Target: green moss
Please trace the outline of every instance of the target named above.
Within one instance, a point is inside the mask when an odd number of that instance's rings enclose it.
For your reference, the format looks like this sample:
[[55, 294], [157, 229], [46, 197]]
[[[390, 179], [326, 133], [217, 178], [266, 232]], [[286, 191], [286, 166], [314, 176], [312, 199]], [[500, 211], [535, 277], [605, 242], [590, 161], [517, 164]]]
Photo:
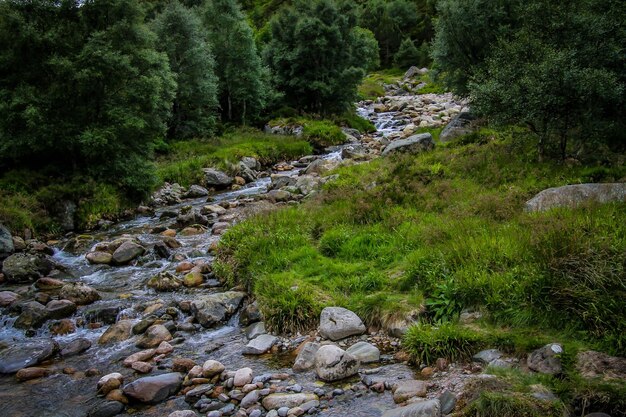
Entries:
[[346, 142], [346, 137], [340, 127], [331, 121], [321, 120], [320, 121], [314, 120], [310, 120], [303, 124], [303, 137], [310, 142], [317, 148], [322, 148], [342, 144]]
[[359, 97], [364, 100], [374, 100], [385, 95], [384, 84], [393, 84], [401, 80], [404, 74], [404, 71], [400, 69], [395, 68], [375, 72], [367, 75], [358, 89]]

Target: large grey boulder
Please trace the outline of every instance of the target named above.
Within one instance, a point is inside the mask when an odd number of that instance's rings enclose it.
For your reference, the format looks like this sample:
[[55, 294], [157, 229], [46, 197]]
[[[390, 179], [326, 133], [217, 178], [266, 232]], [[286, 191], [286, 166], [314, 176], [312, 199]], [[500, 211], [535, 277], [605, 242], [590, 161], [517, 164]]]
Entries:
[[189, 199], [194, 198], [198, 198], [208, 196], [209, 193], [207, 189], [201, 186], [197, 185], [191, 185], [188, 190], [184, 193], [183, 198], [187, 198]]
[[204, 184], [209, 187], [218, 188], [227, 188], [233, 183], [234, 179], [227, 174], [221, 171], [211, 168], [203, 169], [204, 175]]
[[112, 257], [112, 263], [119, 265], [123, 265], [128, 263], [144, 253], [146, 249], [142, 247], [142, 246], [135, 242], [129, 240], [124, 242], [113, 252]]
[[315, 366], [315, 356], [320, 347], [320, 343], [311, 342], [307, 342], [300, 351], [297, 356], [293, 366], [293, 370], [297, 372], [304, 371], [311, 369]]
[[358, 359], [360, 363], [369, 363], [378, 362], [380, 359], [380, 353], [379, 349], [375, 346], [367, 342], [361, 341], [349, 347], [346, 352], [352, 355]]
[[191, 311], [197, 321], [205, 328], [209, 328], [229, 318], [232, 314], [236, 312], [245, 296], [245, 292], [229, 291], [228, 292], [213, 294], [201, 297], [191, 302]]
[[326, 307], [321, 311], [319, 331], [322, 337], [335, 341], [354, 335], [360, 335], [366, 332], [365, 326], [359, 317], [353, 312], [341, 307]]
[[383, 415], [383, 417], [440, 417], [441, 413], [439, 400], [435, 399], [417, 403], [387, 411]]
[[358, 373], [359, 363], [358, 359], [343, 350], [337, 346], [333, 345], [326, 345], [319, 348], [315, 356], [315, 368], [317, 375], [321, 380], [329, 382], [345, 379]]
[[32, 282], [39, 278], [47, 275], [56, 267], [56, 263], [48, 256], [40, 253], [16, 253], [6, 258], [2, 265], [2, 270], [9, 282], [18, 283]]
[[385, 147], [381, 154], [383, 156], [387, 156], [393, 154], [402, 153], [415, 154], [434, 149], [435, 145], [431, 133], [423, 133], [407, 137], [409, 138], [394, 141]]
[[563, 347], [557, 343], [551, 343], [532, 352], [527, 359], [527, 366], [532, 370], [540, 373], [552, 375], [559, 375], [562, 371], [562, 365], [560, 356], [563, 352]]
[[538, 194], [526, 203], [526, 211], [533, 212], [545, 211], [553, 208], [562, 207], [575, 207], [588, 202], [599, 203], [622, 202], [626, 202], [626, 183], [616, 183], [596, 184], [593, 183], [589, 184], [578, 184], [546, 189]]
[[10, 232], [4, 225], [0, 224], [0, 261], [4, 259], [13, 253], [15, 249], [12, 237]]
[[473, 123], [477, 118], [469, 112], [465, 111], [456, 115], [446, 126], [442, 131], [439, 137], [439, 140], [444, 143], [452, 140], [456, 138], [470, 133], [474, 130]]
[[14, 342], [9, 346], [4, 348], [0, 347], [0, 373], [15, 373], [21, 369], [39, 364], [53, 355], [57, 351], [58, 347], [54, 341], [47, 339], [33, 339], [23, 342]]
[[126, 385], [123, 389], [124, 394], [129, 397], [140, 402], [150, 404], [156, 404], [166, 399], [170, 396], [174, 394], [179, 390], [182, 383], [182, 378], [180, 373], [167, 373], [160, 375], [141, 378], [136, 380], [131, 383]]

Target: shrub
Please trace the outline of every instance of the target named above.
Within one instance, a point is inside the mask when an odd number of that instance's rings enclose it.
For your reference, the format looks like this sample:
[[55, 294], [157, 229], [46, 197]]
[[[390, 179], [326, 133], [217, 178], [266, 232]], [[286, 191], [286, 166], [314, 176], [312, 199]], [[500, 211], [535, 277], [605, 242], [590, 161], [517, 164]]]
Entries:
[[303, 133], [303, 137], [310, 142], [317, 148], [322, 148], [330, 146], [339, 145], [346, 142], [346, 138], [340, 127], [331, 122], [326, 120], [320, 121], [308, 121], [304, 124]]
[[410, 327], [404, 338], [404, 343], [406, 348], [416, 363], [432, 364], [437, 359], [442, 357], [452, 361], [467, 360], [475, 353], [487, 344], [484, 336], [472, 330], [448, 322], [437, 326], [421, 323]]

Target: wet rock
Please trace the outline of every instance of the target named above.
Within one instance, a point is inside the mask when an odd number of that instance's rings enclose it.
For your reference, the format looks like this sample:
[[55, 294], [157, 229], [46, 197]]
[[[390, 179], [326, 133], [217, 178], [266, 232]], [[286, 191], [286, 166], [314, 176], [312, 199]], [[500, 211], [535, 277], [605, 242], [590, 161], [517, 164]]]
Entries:
[[191, 410], [178, 410], [180, 411], [176, 411], [169, 414], [168, 417], [195, 417], [197, 416], [195, 412]]
[[211, 168], [203, 169], [204, 175], [204, 184], [209, 187], [212, 187], [217, 189], [221, 189], [229, 187], [233, 182], [233, 178], [221, 171]]
[[237, 387], [243, 387], [243, 386], [252, 382], [253, 377], [253, 373], [252, 369], [245, 367], [247, 368], [243, 368], [239, 369], [235, 372], [234, 379], [234, 386]]
[[34, 379], [42, 378], [50, 374], [50, 370], [45, 368], [35, 367], [31, 367], [27, 368], [20, 369], [16, 374], [16, 379], [21, 382]]
[[588, 202], [602, 203], [617, 202], [626, 202], [626, 183], [607, 183], [603, 184], [582, 184], [570, 185], [547, 189], [539, 193], [526, 203], [526, 211], [533, 212], [539, 212], [558, 207], [575, 207]]
[[37, 289], [43, 292], [47, 292], [52, 293], [58, 292], [65, 284], [64, 282], [60, 280], [47, 277], [44, 277], [37, 280], [34, 285]]
[[307, 166], [307, 168], [302, 171], [302, 174], [308, 175], [316, 173], [322, 175], [338, 167], [339, 163], [338, 161], [321, 159], [316, 159]]
[[20, 342], [16, 342], [10, 346], [0, 351], [0, 373], [15, 373], [21, 369], [39, 364], [53, 355], [56, 351], [58, 347], [52, 340], [44, 339], [31, 339], [31, 340]]
[[194, 236], [202, 234], [206, 232], [206, 228], [200, 225], [195, 225], [193, 226], [185, 227], [180, 233], [181, 236]]
[[142, 351], [133, 354], [124, 359], [123, 364], [126, 367], [132, 367], [133, 363], [138, 362], [144, 362], [149, 360], [156, 355], [156, 349], [147, 349]]
[[208, 196], [209, 193], [207, 189], [199, 185], [191, 185], [187, 191], [183, 194], [183, 198], [189, 199], [194, 198], [198, 198]]
[[172, 340], [172, 336], [169, 331], [164, 325], [156, 324], [148, 328], [141, 338], [137, 341], [135, 345], [140, 348], [150, 348], [157, 347], [161, 342], [166, 341]]
[[22, 304], [21, 307], [22, 312], [15, 321], [14, 326], [16, 328], [22, 329], [37, 328], [41, 327], [48, 318], [48, 312], [44, 306], [38, 302], [33, 301]]
[[277, 336], [273, 336], [268, 334], [261, 334], [249, 342], [246, 346], [243, 351], [244, 354], [253, 355], [260, 355], [266, 353], [275, 345], [278, 340]]
[[125, 407], [123, 403], [116, 401], [106, 401], [99, 404], [93, 409], [89, 412], [88, 417], [111, 417], [115, 416], [119, 414], [123, 411]]
[[346, 145], [342, 150], [341, 154], [343, 159], [354, 159], [358, 160], [362, 159], [366, 157], [367, 151], [364, 146], [360, 145]]
[[11, 255], [15, 250], [14, 242], [10, 232], [8, 228], [7, 228], [2, 224], [0, 224], [0, 260], [4, 259]]
[[489, 350], [484, 350], [477, 353], [472, 358], [475, 362], [479, 362], [487, 365], [494, 361], [502, 356], [502, 353], [496, 349], [487, 349]]
[[122, 390], [120, 389], [115, 389], [111, 391], [105, 396], [105, 400], [111, 401], [115, 401], [119, 402], [123, 404], [128, 404], [129, 402], [128, 398], [124, 395]]
[[313, 394], [301, 393], [290, 394], [280, 393], [275, 393], [269, 395], [262, 400], [263, 407], [267, 410], [276, 410], [282, 407], [293, 408], [301, 405], [310, 401], [317, 401], [318, 399], [317, 395]]
[[81, 283], [71, 283], [63, 286], [60, 291], [59, 295], [59, 299], [68, 300], [80, 306], [90, 304], [101, 299], [101, 297], [97, 291], [93, 288]]
[[45, 307], [48, 313], [48, 316], [52, 319], [60, 319], [65, 318], [70, 316], [76, 312], [77, 308], [76, 304], [68, 300], [52, 300]]
[[197, 321], [205, 328], [209, 328], [230, 317], [237, 309], [245, 296], [244, 292], [228, 291], [228, 292], [213, 294], [202, 297], [191, 302], [191, 311]]
[[116, 265], [122, 265], [126, 264], [130, 262], [139, 256], [143, 255], [145, 248], [135, 242], [131, 241], [125, 241], [113, 252], [112, 259], [112, 263]]
[[442, 131], [440, 135], [439, 140], [444, 143], [448, 142], [458, 137], [466, 135], [472, 132], [474, 128], [476, 117], [469, 112], [460, 112], [448, 123]]
[[196, 366], [196, 362], [191, 359], [187, 358], [175, 358], [172, 363], [172, 371], [177, 372], [186, 373], [188, 372]]
[[161, 272], [153, 277], [148, 281], [147, 286], [159, 292], [169, 292], [174, 291], [179, 289], [182, 285], [181, 281], [174, 275], [168, 272]]
[[152, 195], [151, 199], [151, 203], [159, 206], [163, 205], [176, 204], [181, 202], [181, 197], [184, 192], [184, 188], [177, 183], [171, 184], [166, 182], [159, 190]]
[[156, 404], [164, 400], [177, 392], [180, 388], [183, 379], [179, 373], [167, 373], [162, 375], [140, 378], [125, 386], [123, 389], [124, 394], [129, 397], [140, 402], [150, 404]]
[[424, 134], [413, 135], [408, 138], [394, 141], [385, 147], [380, 156], [386, 156], [398, 153], [405, 153], [414, 154], [434, 149], [435, 145], [431, 133], [422, 133]]
[[198, 269], [194, 268], [193, 270], [186, 274], [183, 280], [183, 285], [187, 287], [196, 287], [200, 286], [204, 282], [204, 278], [202, 274]]
[[102, 251], [94, 251], [96, 252], [91, 252], [86, 254], [85, 257], [90, 264], [110, 264], [112, 261], [112, 256], [110, 253]]
[[340, 380], [357, 374], [359, 366], [359, 361], [355, 357], [334, 345], [326, 345], [319, 348], [315, 355], [315, 368], [317, 376], [324, 381], [330, 382]]
[[171, 255], [171, 253], [167, 245], [163, 242], [156, 242], [154, 245], [154, 251], [157, 256], [162, 259], [168, 259]]
[[131, 368], [139, 373], [143, 374], [150, 373], [153, 369], [153, 365], [150, 364], [145, 362], [139, 361], [132, 363]]
[[64, 357], [68, 357], [76, 355], [81, 353], [89, 349], [92, 345], [91, 341], [85, 338], [78, 338], [71, 341], [65, 345], [61, 348], [60, 355]]
[[560, 358], [560, 354], [563, 353], [563, 349], [561, 345], [556, 343], [552, 343], [534, 351], [528, 356], [527, 363], [529, 369], [540, 373], [552, 375], [559, 375], [562, 371], [562, 366]]
[[2, 271], [10, 283], [23, 283], [32, 282], [40, 278], [49, 274], [57, 265], [49, 256], [38, 253], [16, 253], [7, 257], [2, 264]]
[[604, 353], [593, 351], [583, 351], [578, 354], [576, 358], [576, 367], [582, 376], [586, 378], [602, 378], [606, 380], [615, 380], [617, 379], [626, 380], [626, 358], [610, 356]]
[[254, 339], [260, 335], [262, 335], [266, 333], [266, 331], [265, 326], [263, 322], [258, 322], [253, 324], [252, 324], [245, 329], [245, 333], [248, 340], [250, 340]]
[[365, 333], [366, 329], [360, 318], [356, 314], [351, 311], [341, 307], [326, 307], [321, 311], [319, 331], [321, 336], [334, 341], [354, 335], [359, 335]]
[[255, 300], [255, 302], [249, 303], [246, 307], [242, 309], [239, 319], [239, 323], [244, 326], [261, 321], [262, 320], [262, 316], [257, 303]]
[[297, 356], [293, 366], [293, 370], [298, 372], [302, 371], [306, 371], [313, 368], [315, 365], [315, 356], [320, 346], [320, 343], [311, 342], [307, 342], [304, 346], [300, 351]]
[[19, 298], [18, 294], [15, 293], [10, 291], [1, 291], [0, 294], [0, 308], [3, 308], [11, 306], [14, 302], [16, 302]]
[[219, 362], [214, 360], [207, 360], [202, 367], [202, 376], [206, 378], [212, 378], [213, 376], [221, 374], [225, 370], [225, 366]]
[[394, 402], [399, 403], [405, 402], [411, 398], [416, 397], [425, 397], [427, 392], [427, 386], [424, 381], [414, 380], [401, 380], [396, 383], [392, 389]]
[[161, 355], [166, 355], [173, 352], [174, 348], [166, 341], [162, 341], [159, 345], [156, 350], [156, 354]]
[[352, 355], [359, 360], [360, 363], [367, 363], [378, 362], [380, 359], [380, 353], [379, 349], [375, 346], [367, 342], [358, 342], [347, 349], [346, 352]]
[[52, 335], [65, 335], [73, 333], [76, 331], [76, 326], [72, 320], [68, 319], [60, 319], [62, 320], [52, 322], [49, 326], [49, 329]]
[[201, 209], [201, 213], [205, 215], [209, 214], [222, 215], [226, 213], [227, 211], [226, 209], [218, 205], [206, 205]]
[[417, 403], [387, 411], [383, 415], [383, 417], [441, 417], [441, 408], [439, 400], [430, 400]]
[[113, 324], [116, 322], [118, 315], [123, 309], [123, 307], [116, 303], [112, 305], [101, 304], [92, 306], [84, 310], [82, 313], [86, 321], [91, 322], [101, 322], [105, 324]]
[[247, 408], [251, 407], [257, 403], [260, 399], [259, 391], [257, 390], [253, 390], [245, 395], [245, 397], [241, 400], [240, 405], [243, 408]]
[[456, 405], [457, 399], [453, 392], [446, 391], [441, 395], [440, 395], [438, 399], [440, 403], [441, 409], [441, 414], [446, 415], [450, 414], [454, 409]]
[[132, 328], [133, 324], [132, 320], [121, 320], [116, 323], [110, 326], [102, 335], [99, 339], [98, 344], [108, 344], [120, 342], [126, 340], [130, 338], [132, 334]]

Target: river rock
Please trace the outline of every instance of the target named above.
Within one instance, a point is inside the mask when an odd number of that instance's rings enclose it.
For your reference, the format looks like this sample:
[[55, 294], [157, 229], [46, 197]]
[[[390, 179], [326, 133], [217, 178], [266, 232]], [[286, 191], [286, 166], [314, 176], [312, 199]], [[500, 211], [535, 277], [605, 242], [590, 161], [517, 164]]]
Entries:
[[227, 174], [221, 171], [211, 168], [203, 169], [204, 175], [204, 182], [206, 186], [211, 187], [218, 189], [228, 188], [233, 182], [233, 178]]
[[225, 370], [225, 366], [221, 363], [217, 361], [213, 360], [208, 360], [203, 363], [202, 369], [202, 376], [206, 378], [211, 378], [216, 375], [221, 374]]
[[182, 284], [180, 280], [175, 276], [168, 272], [163, 271], [153, 277], [148, 281], [147, 286], [159, 292], [169, 292], [174, 291], [181, 288]]
[[111, 417], [115, 416], [119, 414], [123, 411], [125, 407], [123, 403], [116, 401], [105, 401], [98, 404], [89, 412], [88, 417]]
[[319, 331], [321, 336], [334, 341], [354, 335], [359, 335], [365, 333], [366, 329], [360, 318], [356, 314], [351, 311], [341, 307], [326, 307], [321, 311]]
[[315, 356], [320, 347], [320, 343], [311, 342], [307, 342], [300, 351], [297, 356], [293, 366], [293, 370], [298, 372], [305, 371], [312, 369], [315, 365]]
[[132, 369], [139, 373], [144, 374], [150, 373], [153, 369], [153, 365], [150, 364], [145, 362], [139, 361], [135, 362], [133, 362], [131, 366]]
[[14, 373], [21, 369], [39, 364], [53, 355], [59, 347], [52, 340], [44, 339], [31, 339], [23, 342], [15, 342], [10, 346], [4, 349], [0, 350], [0, 373]]
[[21, 382], [29, 380], [41, 378], [46, 376], [50, 374], [50, 370], [45, 368], [37, 367], [30, 367], [24, 368], [19, 370], [16, 374], [16, 379]]
[[122, 265], [126, 264], [130, 262], [139, 256], [144, 254], [145, 248], [135, 242], [131, 241], [126, 241], [119, 246], [112, 254], [112, 263], [118, 265]]
[[200, 286], [204, 282], [204, 278], [201, 272], [198, 268], [195, 268], [185, 275], [183, 281], [183, 285], [187, 287], [196, 287]]
[[534, 351], [528, 356], [527, 363], [529, 369], [540, 373], [552, 375], [559, 375], [562, 371], [562, 366], [560, 358], [560, 354], [563, 353], [563, 349], [561, 345], [557, 343], [552, 343]]
[[179, 390], [182, 383], [182, 376], [178, 373], [167, 373], [162, 375], [146, 377], [138, 379], [131, 383], [126, 385], [123, 389], [125, 395], [140, 402], [150, 404], [156, 404], [166, 399], [170, 396], [174, 394]]
[[502, 353], [496, 349], [488, 349], [479, 352], [472, 357], [475, 362], [479, 362], [487, 365], [494, 361], [502, 356]]
[[315, 355], [315, 368], [317, 375], [321, 380], [330, 382], [340, 380], [357, 374], [359, 366], [359, 362], [357, 358], [334, 345], [326, 345], [319, 348]]
[[227, 211], [226, 209], [218, 205], [206, 205], [201, 209], [201, 213], [205, 215], [210, 214], [222, 215], [226, 213]]
[[361, 341], [349, 347], [346, 352], [352, 355], [359, 360], [360, 363], [367, 363], [378, 362], [380, 359], [380, 353], [379, 349], [375, 346], [367, 342]]
[[248, 392], [241, 401], [240, 403], [240, 407], [245, 408], [249, 408], [253, 406], [258, 402], [260, 398], [259, 391], [255, 389], [255, 390]]
[[187, 191], [183, 194], [183, 198], [191, 199], [192, 198], [198, 198], [208, 196], [209, 193], [207, 189], [199, 185], [191, 185]]
[[533, 212], [540, 212], [559, 207], [575, 207], [588, 202], [600, 203], [619, 202], [626, 202], [626, 183], [618, 183], [596, 184], [582, 184], [570, 185], [547, 189], [539, 193], [526, 203], [526, 211]]
[[260, 335], [262, 335], [266, 333], [266, 331], [265, 326], [263, 322], [258, 322], [253, 324], [252, 324], [245, 329], [245, 333], [248, 340], [251, 340], [256, 338]]
[[14, 324], [15, 328], [23, 329], [38, 328], [42, 326], [45, 321], [49, 318], [48, 312], [44, 306], [38, 302], [32, 301], [33, 302], [28, 302], [21, 305], [21, 313], [16, 320]]
[[412, 404], [402, 407], [386, 411], [383, 415], [383, 417], [440, 417], [441, 413], [439, 400], [436, 399], [430, 400]]
[[39, 278], [47, 275], [56, 267], [56, 263], [48, 256], [40, 253], [16, 253], [7, 257], [2, 264], [2, 271], [10, 283], [21, 283], [32, 282]]
[[79, 306], [83, 305], [87, 305], [92, 303], [101, 299], [101, 297], [97, 291], [93, 288], [86, 285], [82, 283], [71, 283], [63, 286], [60, 291], [59, 295], [59, 299], [69, 300]]
[[132, 364], [136, 362], [144, 362], [149, 360], [156, 355], [156, 349], [147, 349], [142, 351], [133, 354], [124, 359], [123, 364], [126, 367], [132, 367]]
[[92, 345], [91, 341], [85, 338], [78, 338], [71, 341], [65, 345], [61, 348], [60, 355], [64, 357], [68, 357], [76, 355], [81, 353], [89, 349]]
[[19, 298], [18, 294], [15, 293], [10, 291], [1, 291], [0, 294], [0, 307], [3, 308], [11, 306], [14, 302], [18, 300]]
[[77, 308], [76, 304], [68, 300], [51, 300], [45, 307], [48, 313], [48, 316], [53, 319], [60, 319], [65, 318], [70, 316], [76, 312]]
[[140, 348], [146, 349], [147, 348], [153, 348], [159, 346], [161, 342], [166, 341], [172, 340], [172, 336], [169, 331], [165, 326], [160, 324], [156, 324], [149, 327], [139, 340], [137, 341], [135, 345]]
[[466, 135], [470, 133], [474, 130], [473, 126], [476, 119], [476, 117], [469, 112], [460, 112], [450, 121], [442, 131], [439, 137], [439, 140], [444, 143], [452, 140], [458, 137]]
[[44, 277], [37, 280], [34, 285], [37, 289], [43, 292], [47, 292], [54, 293], [58, 292], [65, 284], [63, 281], [56, 279], [48, 277]]
[[255, 301], [251, 303], [248, 303], [241, 311], [239, 319], [239, 323], [244, 326], [261, 321], [262, 320], [262, 316], [258, 306], [258, 303]]
[[126, 340], [130, 338], [132, 333], [133, 320], [121, 320], [116, 323], [110, 326], [102, 335], [99, 339], [98, 344], [107, 344], [120, 342]]
[[409, 138], [394, 141], [385, 147], [381, 154], [382, 156], [386, 156], [397, 153], [404, 153], [415, 154], [434, 149], [435, 145], [431, 133], [423, 133], [407, 137]]
[[190, 410], [178, 410], [180, 411], [176, 411], [169, 414], [168, 417], [196, 417], [197, 415], [194, 411]]
[[243, 351], [244, 354], [253, 355], [260, 355], [268, 352], [274, 345], [279, 339], [275, 336], [267, 334], [261, 334], [255, 338], [250, 341], [246, 346]]
[[110, 264], [112, 261], [113, 257], [110, 253], [102, 251], [95, 251], [86, 254], [85, 257], [89, 263], [94, 264]]
[[626, 358], [610, 356], [604, 353], [593, 351], [583, 351], [578, 354], [576, 360], [576, 367], [582, 376], [586, 378], [602, 378], [606, 380], [613, 380], [617, 379], [626, 380]]
[[232, 315], [237, 309], [245, 296], [245, 292], [229, 291], [228, 292], [213, 294], [202, 297], [191, 302], [191, 311], [197, 321], [205, 328], [209, 328], [226, 319]]
[[450, 391], [446, 391], [441, 395], [440, 395], [438, 399], [440, 403], [441, 409], [441, 415], [447, 415], [453, 411], [456, 405], [457, 399], [454, 393]]
[[266, 396], [262, 401], [263, 407], [267, 410], [276, 410], [283, 407], [291, 408], [299, 406], [310, 401], [317, 401], [318, 399], [317, 395], [313, 394], [303, 393], [285, 394], [287, 393], [276, 393]]
[[253, 376], [253, 372], [251, 368], [244, 368], [239, 369], [235, 372], [234, 379], [234, 386], [237, 387], [243, 387], [243, 386], [252, 382]]
[[13, 239], [9, 230], [2, 224], [0, 224], [0, 261], [12, 254], [15, 250]]
[[394, 402], [399, 403], [405, 402], [411, 398], [416, 397], [425, 397], [427, 392], [427, 386], [424, 381], [414, 380], [401, 380], [396, 383], [392, 389]]

